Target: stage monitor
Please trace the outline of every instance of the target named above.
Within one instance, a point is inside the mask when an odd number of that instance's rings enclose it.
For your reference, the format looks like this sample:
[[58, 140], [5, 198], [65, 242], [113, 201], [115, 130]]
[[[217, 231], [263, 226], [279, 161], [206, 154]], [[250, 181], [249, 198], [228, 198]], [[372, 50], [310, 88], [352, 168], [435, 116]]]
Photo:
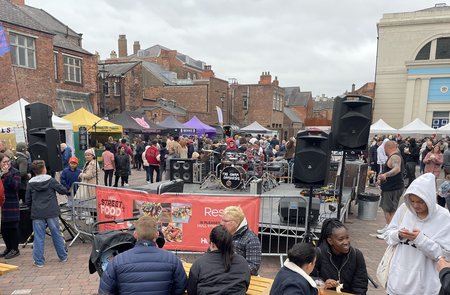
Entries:
[[[307, 204], [309, 201], [309, 197], [304, 197], [287, 197], [281, 198], [278, 207], [278, 214], [282, 223], [289, 223], [289, 225], [305, 225]], [[315, 225], [319, 222], [320, 208], [320, 199], [313, 196], [312, 203], [311, 214], [309, 219], [310, 225]]]
[[182, 193], [184, 189], [184, 181], [180, 179], [175, 179], [177, 180], [171, 180], [154, 183], [144, 185], [136, 187], [131, 188], [137, 190], [141, 190], [151, 194], [177, 193]]

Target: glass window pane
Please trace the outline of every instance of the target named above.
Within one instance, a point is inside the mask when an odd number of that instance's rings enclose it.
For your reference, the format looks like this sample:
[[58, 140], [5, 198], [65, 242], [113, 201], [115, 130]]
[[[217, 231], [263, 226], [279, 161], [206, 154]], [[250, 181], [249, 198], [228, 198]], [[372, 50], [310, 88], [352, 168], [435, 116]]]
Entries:
[[19, 51], [19, 65], [24, 66], [26, 66], [25, 61], [25, 49], [22, 47], [20, 47], [18, 51]]
[[35, 68], [34, 51], [33, 50], [29, 50], [27, 51], [28, 55], [28, 67], [33, 68]]
[[81, 82], [80, 70], [78, 67], [75, 72], [76, 76], [75, 78], [76, 82]]
[[421, 48], [421, 49], [418, 53], [415, 60], [429, 60], [430, 57], [431, 41]]
[[25, 45], [25, 37], [20, 35], [18, 35], [18, 45], [23, 46]]
[[15, 47], [11, 47], [11, 52], [12, 62], [14, 65], [18, 65], [17, 54], [17, 48]]
[[69, 79], [68, 66], [65, 65], [64, 68], [64, 79], [67, 81]]
[[12, 34], [11, 32], [10, 37], [10, 43], [13, 44], [17, 44], [17, 36], [16, 34]]
[[450, 59], [450, 38], [439, 38], [437, 39], [436, 54], [436, 59]]

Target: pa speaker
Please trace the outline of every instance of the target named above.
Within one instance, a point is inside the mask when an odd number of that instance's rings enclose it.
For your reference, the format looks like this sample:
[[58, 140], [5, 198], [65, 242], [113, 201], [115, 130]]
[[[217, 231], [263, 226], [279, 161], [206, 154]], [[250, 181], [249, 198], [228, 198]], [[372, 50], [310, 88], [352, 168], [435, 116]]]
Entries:
[[63, 170], [63, 165], [61, 153], [60, 148], [60, 140], [59, 131], [53, 128], [36, 128], [30, 130], [28, 139], [29, 143], [29, 147], [28, 149], [31, 155], [32, 160], [44, 160], [46, 164], [47, 169], [51, 172], [55, 172]]
[[331, 134], [332, 142], [331, 146], [332, 150], [341, 151], [347, 151], [366, 150], [368, 142], [370, 130], [370, 126], [372, 121], [372, 98], [366, 96], [352, 95], [335, 97], [333, 109]]
[[294, 164], [293, 178], [295, 183], [318, 185], [322, 185], [326, 184], [330, 158], [330, 152], [328, 134], [322, 131], [317, 131], [308, 130], [297, 133], [297, 140]]
[[[307, 214], [306, 209], [307, 204], [309, 201], [309, 197], [284, 197], [286, 198], [281, 198], [278, 207], [278, 214], [280, 218], [281, 222], [290, 224], [291, 225], [305, 224]], [[320, 211], [320, 199], [313, 197], [312, 201], [311, 214], [309, 218], [309, 224], [317, 224], [319, 219]]]
[[31, 129], [40, 128], [53, 128], [52, 119], [52, 108], [48, 105], [39, 102], [35, 103], [29, 104], [25, 106], [25, 113], [27, 129], [28, 133], [29, 133]]
[[193, 167], [196, 160], [190, 159], [171, 159], [169, 163], [170, 163], [170, 180], [173, 180], [180, 179], [184, 181], [184, 183], [193, 183]]

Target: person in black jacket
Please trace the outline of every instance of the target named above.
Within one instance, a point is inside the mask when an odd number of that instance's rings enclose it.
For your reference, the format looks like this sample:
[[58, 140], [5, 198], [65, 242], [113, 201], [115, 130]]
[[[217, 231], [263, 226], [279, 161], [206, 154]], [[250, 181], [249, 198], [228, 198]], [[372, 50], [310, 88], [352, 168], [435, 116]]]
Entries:
[[446, 261], [443, 257], [439, 257], [439, 259], [437, 263], [437, 269], [439, 273], [439, 277], [441, 284], [441, 288], [439, 292], [439, 295], [450, 295], [450, 263]]
[[309, 275], [314, 269], [316, 261], [316, 249], [313, 245], [305, 243], [297, 243], [288, 251], [288, 258], [285, 262], [284, 265], [277, 274], [272, 285], [270, 293], [272, 295], [277, 295], [281, 294], [286, 295], [294, 295], [298, 294], [307, 295], [317, 295], [318, 293], [317, 287], [315, 282]]
[[416, 176], [416, 166], [419, 160], [420, 150], [419, 146], [417, 144], [415, 139], [414, 138], [410, 138], [400, 149], [403, 159], [405, 163], [406, 177], [404, 177], [408, 179], [408, 184], [405, 186], [407, 187], [415, 180]]
[[323, 223], [318, 245], [320, 255], [316, 263], [316, 266], [312, 275], [321, 278], [325, 281], [325, 287], [332, 290], [342, 284], [342, 291], [356, 294], [365, 295], [368, 288], [368, 276], [365, 262], [363, 254], [357, 249], [351, 246], [347, 228], [336, 218], [325, 219]]
[[219, 225], [212, 229], [209, 238], [210, 240], [209, 251], [195, 261], [190, 269], [188, 286], [187, 290], [189, 295], [206, 294], [242, 294], [246, 294], [250, 281], [250, 270], [247, 266], [247, 261], [241, 256], [234, 253], [232, 240], [232, 236], [223, 225]]
[[120, 178], [121, 178], [121, 186], [128, 186], [128, 180], [130, 165], [130, 157], [126, 154], [124, 146], [120, 146], [118, 152], [115, 156], [115, 168], [116, 166], [115, 175], [115, 182], [114, 187], [118, 187], [118, 183]]
[[68, 257], [63, 236], [60, 231], [59, 222], [60, 209], [57, 198], [56, 193], [67, 194], [68, 190], [49, 175], [47, 175], [47, 171], [45, 161], [41, 160], [35, 160], [32, 164], [32, 168], [33, 172], [36, 176], [30, 179], [26, 192], [26, 203], [31, 209], [31, 216], [34, 234], [33, 253], [33, 264], [38, 267], [43, 267], [45, 262], [44, 253], [44, 244], [46, 231], [46, 227], [50, 228], [51, 235], [56, 252], [61, 262], [66, 262]]

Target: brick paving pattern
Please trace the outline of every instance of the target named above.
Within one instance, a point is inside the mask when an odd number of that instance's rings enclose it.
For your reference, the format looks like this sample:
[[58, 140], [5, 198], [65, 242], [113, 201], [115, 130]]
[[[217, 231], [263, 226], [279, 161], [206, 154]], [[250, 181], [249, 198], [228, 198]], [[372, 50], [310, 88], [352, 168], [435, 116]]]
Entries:
[[[55, 253], [50, 237], [46, 237], [46, 264], [42, 269], [32, 266], [32, 247], [20, 248], [21, 255], [10, 260], [0, 259], [0, 262], [4, 262], [19, 266], [18, 270], [0, 276], [0, 295], [19, 294], [44, 294], [48, 295], [59, 294], [96, 294], [99, 282], [99, 277], [97, 273], [89, 274], [88, 267], [88, 261], [91, 250], [91, 245], [89, 241], [83, 244], [80, 240], [76, 241], [73, 246], [69, 248], [69, 260], [65, 263], [61, 263]], [[364, 221], [357, 219], [357, 206], [353, 205], [346, 225], [349, 229], [352, 245], [360, 249], [365, 257], [369, 274], [374, 280], [377, 265], [384, 252], [386, 245], [384, 241], [375, 239], [376, 229], [384, 227], [384, 219], [381, 209], [378, 210], [378, 216], [376, 221]], [[280, 267], [280, 261], [278, 257], [263, 257], [260, 275], [273, 278], [276, 274]], [[134, 170], [130, 178], [130, 186], [145, 184], [145, 175], [143, 171]], [[385, 294], [384, 289], [380, 287], [376, 289], [369, 283], [369, 295]], [[193, 262], [195, 257], [188, 255], [180, 255], [186, 262]], [[0, 239], [0, 251], [4, 250], [4, 243]], [[377, 192], [377, 189], [369, 188], [373, 192]]]

